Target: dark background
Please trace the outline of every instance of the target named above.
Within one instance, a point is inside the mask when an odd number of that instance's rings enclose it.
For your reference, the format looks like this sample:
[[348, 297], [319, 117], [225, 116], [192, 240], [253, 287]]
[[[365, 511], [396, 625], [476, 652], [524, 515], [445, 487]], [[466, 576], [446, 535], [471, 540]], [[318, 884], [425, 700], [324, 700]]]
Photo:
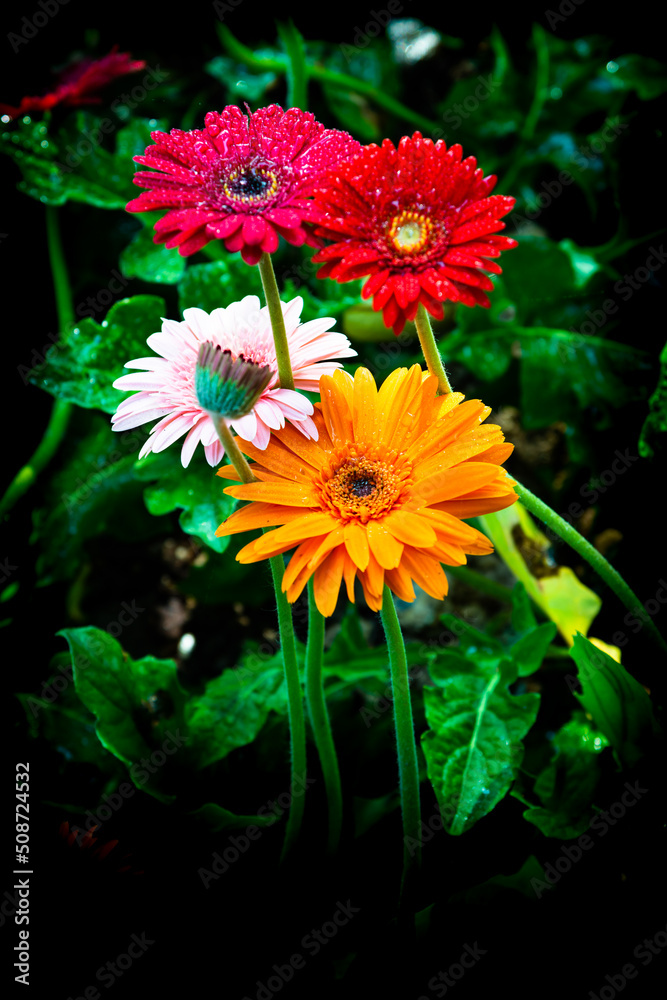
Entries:
[[[398, 824], [388, 828], [388, 841], [329, 866], [316, 853], [275, 874], [276, 839], [266, 834], [249, 864], [240, 863], [205, 892], [193, 874], [220, 846], [220, 838], [204, 838], [141, 793], [110, 829], [132, 853], [131, 866], [145, 873], [124, 880], [64, 848], [52, 837], [58, 811], [37, 803], [49, 799], [49, 770], [39, 773], [39, 747], [24, 740], [23, 713], [9, 697], [43, 678], [62, 619], [62, 587], [39, 594], [26, 620], [23, 647], [3, 650], [3, 690], [11, 721], [2, 772], [3, 826], [11, 825], [14, 764], [28, 755], [33, 764], [31, 842], [35, 864], [31, 902], [32, 996], [74, 999], [93, 981], [89, 970], [125, 951], [132, 932], [157, 941], [113, 989], [173, 996], [207, 993], [233, 998], [256, 995], [255, 980], [267, 981], [273, 963], [284, 964], [307, 931], [331, 918], [338, 900], [361, 906], [361, 915], [331, 944], [342, 960], [354, 950], [353, 974], [335, 985], [322, 979], [330, 968], [314, 961], [280, 992], [284, 995], [335, 995], [429, 997], [428, 979], [457, 958], [452, 941], [488, 944], [489, 955], [452, 990], [455, 998], [505, 992], [518, 996], [589, 996], [620, 970], [642, 938], [664, 928], [664, 826], [659, 825], [661, 769], [638, 775], [653, 791], [625, 823], [564, 878], [557, 900], [547, 894], [538, 904], [518, 896], [501, 908], [460, 903], [438, 916], [439, 940], [430, 939], [415, 954], [381, 917], [392, 908]], [[212, 4], [172, 5], [121, 2], [91, 6], [72, 0], [16, 54], [3, 37], [0, 100], [17, 104], [23, 94], [38, 94], [50, 88], [49, 68], [62, 65], [74, 50], [86, 51], [98, 31], [94, 52], [101, 57], [115, 44], [153, 65], [189, 75], [219, 51]], [[2, 160], [3, 204], [0, 251], [4, 276], [3, 415], [4, 472], [8, 481], [38, 442], [50, 411], [51, 397], [21, 383], [15, 370], [57, 325], [47, 258], [42, 205], [15, 191], [16, 167]], [[641, 592], [641, 569], [646, 559], [652, 596], [657, 565], [665, 567], [659, 471], [648, 465], [614, 490], [600, 515], [599, 527], [623, 525], [624, 539], [615, 562]], [[665, 174], [664, 149], [649, 135], [623, 163], [622, 202], [598, 218], [596, 232], [564, 204], [548, 227], [554, 239], [569, 236], [586, 246], [604, 242], [615, 230], [617, 211], [625, 213], [633, 236], [659, 228], [658, 203]], [[399, 17], [417, 17], [439, 30], [464, 39], [471, 54], [497, 22], [519, 66], [531, 67], [530, 37], [533, 20], [546, 27], [545, 10], [559, 10], [556, 2], [506, 10], [505, 5], [405, 3]], [[638, 52], [662, 59], [665, 39], [648, 9], [584, 1], [555, 30], [564, 39], [597, 33], [617, 40], [617, 52]], [[480, 858], [480, 881], [500, 871], [515, 872], [525, 858], [525, 847], [502, 840], [503, 816], [519, 804], [507, 801], [496, 810], [496, 841], [475, 827], [462, 843], [452, 842], [446, 868], [428, 869], [434, 881], [457, 892], [460, 872], [475, 854]], [[385, 4], [380, 0], [372, 6], [313, 5], [277, 9], [280, 17], [292, 16], [304, 36], [348, 43]], [[18, 506], [3, 529], [1, 554], [18, 566], [23, 586], [32, 586], [31, 505], [39, 500], [39, 485]], [[634, 329], [656, 355], [664, 338], [664, 277], [632, 300]], [[270, 8], [246, 0], [225, 16], [225, 23], [247, 46], [275, 40]], [[654, 997], [652, 976], [666, 973], [664, 954], [623, 991], [626, 998]], [[21, 19], [39, 9], [36, 3], [13, 4], [5, 16], [5, 34], [20, 29]], [[606, 877], [618, 854], [626, 856], [634, 877], [620, 889]], [[637, 426], [615, 429], [617, 447], [635, 449]], [[598, 634], [610, 634], [619, 609], [612, 606]], [[10, 887], [7, 861], [13, 854], [3, 853], [0, 892]], [[544, 863], [558, 854], [560, 845], [551, 842], [537, 854]], [[16, 944], [16, 928], [7, 920], [0, 937]], [[12, 960], [1, 967], [2, 982], [13, 986]], [[656, 656], [641, 636], [637, 640], [649, 660]], [[64, 227], [65, 249], [77, 233]]]

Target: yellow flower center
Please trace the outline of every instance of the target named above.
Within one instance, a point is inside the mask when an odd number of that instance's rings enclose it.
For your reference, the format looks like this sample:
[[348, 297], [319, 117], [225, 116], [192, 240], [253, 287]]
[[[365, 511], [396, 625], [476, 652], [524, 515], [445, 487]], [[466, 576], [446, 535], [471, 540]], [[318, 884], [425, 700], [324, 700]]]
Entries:
[[394, 248], [401, 254], [414, 254], [422, 251], [428, 242], [433, 230], [433, 224], [429, 218], [417, 212], [404, 210], [392, 219], [387, 228], [387, 235]]
[[318, 486], [323, 507], [327, 508], [341, 521], [357, 520], [365, 524], [371, 519], [381, 517], [405, 497], [411, 477], [411, 464], [404, 461], [391, 461], [397, 457], [393, 453], [381, 460], [359, 454], [355, 446], [349, 447], [332, 456], [331, 466], [323, 471]]
[[250, 203], [272, 197], [278, 191], [278, 180], [274, 173], [267, 168], [258, 166], [254, 167], [246, 167], [231, 173], [227, 178], [224, 184], [224, 191], [228, 198], [245, 203]]

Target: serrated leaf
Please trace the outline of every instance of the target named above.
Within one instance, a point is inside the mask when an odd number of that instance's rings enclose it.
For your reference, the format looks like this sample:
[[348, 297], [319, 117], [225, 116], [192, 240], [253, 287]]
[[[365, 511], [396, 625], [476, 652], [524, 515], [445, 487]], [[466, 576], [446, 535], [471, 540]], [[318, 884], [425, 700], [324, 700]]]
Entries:
[[424, 689], [426, 716], [429, 728], [422, 736], [422, 744], [427, 763], [428, 774], [436, 793], [445, 829], [453, 835], [460, 835], [489, 813], [508, 792], [515, 778], [523, 756], [522, 739], [535, 721], [539, 704], [539, 695], [533, 693], [516, 696], [509, 694], [507, 676], [503, 675], [501, 658], [471, 656], [465, 673], [452, 672], [451, 660], [431, 666], [431, 675], [437, 687]]
[[[164, 801], [171, 801], [173, 796], [169, 794], [169, 778], [171, 755], [183, 749], [188, 740], [183, 729], [182, 715], [185, 696], [178, 683], [176, 665], [173, 660], [160, 660], [150, 656], [133, 661], [112, 636], [96, 627], [63, 629], [59, 634], [67, 640], [70, 649], [76, 691], [82, 702], [96, 718], [96, 733], [102, 745], [127, 766], [134, 784]], [[169, 706], [164, 717], [150, 714], [150, 700], [159, 693]], [[145, 765], [158, 750], [164, 759], [150, 772]]]
[[228, 254], [224, 260], [188, 267], [178, 286], [180, 312], [187, 308], [196, 307], [210, 312], [217, 308], [225, 308], [232, 302], [237, 301], [248, 295], [260, 296], [262, 292], [260, 279], [258, 270], [245, 264], [239, 255]]
[[533, 786], [533, 791], [542, 804], [528, 807], [524, 813], [524, 818], [538, 827], [545, 836], [571, 840], [587, 830], [594, 815], [593, 802], [600, 775], [598, 755], [609, 743], [605, 736], [591, 725], [582, 711], [576, 711], [573, 716], [553, 737], [554, 758], [539, 774]]
[[[197, 768], [206, 767], [225, 757], [233, 750], [253, 742], [262, 728], [272, 710], [285, 714], [287, 710], [282, 654], [278, 652], [272, 656], [262, 655], [252, 650], [247, 650], [237, 668], [227, 670], [209, 682], [204, 693], [190, 699], [186, 708], [185, 717], [193, 755]], [[298, 642], [296, 651], [303, 665], [304, 647]]]
[[186, 260], [174, 249], [168, 249], [163, 245], [154, 242], [152, 229], [142, 228], [133, 238], [131, 242], [120, 255], [120, 269], [127, 278], [138, 278], [145, 281], [166, 284], [175, 284], [182, 279], [186, 266]]
[[29, 381], [57, 397], [87, 408], [97, 408], [112, 414], [128, 394], [113, 388], [112, 382], [121, 375], [126, 362], [146, 355], [146, 341], [150, 334], [160, 330], [166, 311], [164, 300], [155, 296], [139, 295], [114, 303], [101, 325], [86, 316], [76, 326], [62, 332], [60, 341], [49, 350], [44, 365], [29, 374]]
[[134, 474], [140, 482], [157, 481], [145, 488], [144, 497], [146, 506], [150, 513], [156, 516], [167, 514], [176, 509], [181, 509], [179, 520], [181, 528], [187, 533], [198, 537], [217, 553], [222, 553], [229, 544], [229, 537], [215, 537], [215, 531], [232, 512], [235, 501], [223, 492], [224, 484], [215, 474], [215, 469], [208, 465], [201, 448], [194, 456], [188, 468], [184, 469], [181, 463], [179, 445], [177, 441], [172, 447], [158, 454], [152, 454], [134, 464]]
[[47, 483], [44, 506], [35, 511], [33, 541], [39, 541], [41, 550], [37, 564], [40, 586], [62, 579], [74, 579], [84, 560], [84, 547], [89, 540], [108, 534], [128, 542], [149, 538], [162, 528], [162, 523], [150, 518], [143, 508], [140, 484], [135, 481], [134, 464], [145, 435], [139, 430], [119, 434], [113, 432], [107, 418], [97, 413], [82, 411], [79, 416], [78, 427], [74, 424], [60, 456], [60, 466]]

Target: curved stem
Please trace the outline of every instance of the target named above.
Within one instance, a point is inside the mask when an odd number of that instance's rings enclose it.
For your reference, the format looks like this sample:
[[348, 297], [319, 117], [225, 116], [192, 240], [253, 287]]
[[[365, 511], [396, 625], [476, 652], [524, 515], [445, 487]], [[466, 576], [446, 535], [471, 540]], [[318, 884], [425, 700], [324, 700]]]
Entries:
[[391, 591], [385, 583], [381, 614], [389, 655], [394, 713], [398, 754], [400, 793], [403, 823], [404, 842], [403, 873], [401, 889], [402, 900], [405, 904], [412, 896], [415, 878], [421, 862], [421, 828], [419, 772], [410, 694], [406, 650]]
[[[372, 85], [353, 76], [331, 70], [323, 65], [306, 65], [308, 77], [365, 95], [378, 105], [401, 119], [410, 123], [428, 134], [442, 131], [440, 122], [428, 119]], [[230, 55], [250, 68], [265, 71], [269, 70], [278, 73], [285, 73], [287, 69], [287, 60], [281, 59], [259, 57], [249, 48], [241, 43], [222, 22], [215, 25], [222, 45]]]
[[225, 419], [214, 413], [209, 413], [226, 454], [238, 473], [243, 483], [251, 483], [257, 481], [250, 468], [246, 459], [241, 452], [234, 436]]
[[333, 854], [337, 850], [340, 838], [342, 823], [342, 794], [339, 768], [326, 703], [323, 685], [323, 656], [325, 624], [323, 615], [319, 611], [315, 602], [312, 577], [308, 582], [308, 598], [309, 614], [308, 635], [306, 651], [306, 698], [309, 716], [314, 735], [323, 774], [327, 796], [329, 815], [328, 851]]
[[452, 391], [449, 381], [445, 372], [441, 356], [437, 347], [428, 314], [422, 303], [420, 301], [415, 319], [415, 325], [429, 372], [438, 378], [438, 395], [445, 395]]
[[[306, 734], [302, 692], [299, 674], [291, 607], [282, 589], [284, 566], [282, 555], [269, 558], [277, 606], [280, 643], [283, 659], [283, 667], [287, 690], [291, 751], [290, 796], [291, 800], [281, 858], [284, 859], [299, 834], [304, 807], [304, 797], [306, 790]], [[244, 483], [257, 482], [232, 433], [224, 419], [218, 418], [213, 422], [227, 455]]]
[[[0, 501], [0, 516], [5, 515], [32, 485], [54, 455], [64, 437], [72, 410], [72, 405], [67, 401], [55, 399], [48, 425], [38, 446], [28, 461], [15, 476]], [[59, 329], [62, 334], [67, 327], [74, 325], [75, 319], [71, 293], [71, 288], [60, 235], [58, 209], [53, 206], [46, 206], [46, 217], [47, 242], [57, 309]]]
[[281, 588], [284, 572], [283, 556], [279, 555], [269, 559], [277, 604], [280, 639], [288, 701], [288, 711], [291, 745], [291, 779], [290, 783], [291, 801], [281, 857], [283, 861], [299, 835], [304, 808], [304, 798], [307, 787], [306, 731], [303, 704], [303, 695], [299, 673], [291, 609], [289, 602]]
[[258, 264], [274, 337], [280, 387], [293, 390], [294, 384], [287, 338], [281, 302], [270, 254], [264, 252]]
[[[642, 603], [634, 592], [600, 552], [596, 549], [566, 521], [529, 490], [517, 482], [515, 489], [521, 501], [526, 508], [549, 527], [584, 559], [585, 559], [628, 609], [633, 612], [642, 607]], [[666, 652], [667, 644], [651, 619], [646, 618], [645, 624], [653, 638]]]

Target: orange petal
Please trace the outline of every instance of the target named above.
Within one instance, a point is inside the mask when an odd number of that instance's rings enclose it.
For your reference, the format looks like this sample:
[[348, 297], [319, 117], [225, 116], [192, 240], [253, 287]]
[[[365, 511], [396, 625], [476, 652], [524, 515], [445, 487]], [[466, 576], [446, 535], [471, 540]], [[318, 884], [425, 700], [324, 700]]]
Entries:
[[345, 559], [343, 572], [348, 598], [353, 605], [355, 601], [354, 584], [357, 572], [356, 566], [345, 550]]
[[[307, 567], [309, 562], [318, 549], [322, 540], [321, 536], [316, 536], [305, 541], [296, 548], [285, 569], [282, 582], [282, 591], [288, 593], [288, 599], [293, 600], [297, 598], [289, 597], [289, 590], [294, 584], [303, 569]], [[312, 573], [312, 569], [310, 569], [308, 576]]]
[[324, 375], [320, 381], [320, 389], [322, 412], [332, 441], [335, 446], [353, 440], [353, 426], [348, 403], [344, 391], [332, 376]]
[[344, 527], [344, 538], [345, 546], [349, 555], [359, 569], [363, 571], [368, 565], [370, 553], [367, 534], [365, 529], [356, 521], [348, 521]]
[[239, 499], [258, 501], [290, 506], [313, 507], [319, 507], [318, 497], [310, 484], [283, 481], [277, 482], [257, 482], [224, 488], [225, 493]]
[[462, 496], [488, 484], [493, 481], [497, 474], [497, 467], [484, 463], [465, 462], [453, 469], [445, 469], [423, 479], [418, 482], [414, 491], [415, 495], [423, 499], [430, 505]]
[[299, 507], [291, 508], [285, 506], [265, 503], [249, 504], [230, 515], [218, 528], [215, 533], [217, 537], [223, 537], [243, 531], [283, 524], [304, 516], [304, 509]]
[[470, 518], [498, 511], [510, 506], [518, 499], [516, 494], [512, 493], [501, 497], [473, 499], [462, 499], [447, 501], [437, 505], [438, 509], [445, 511], [459, 518]]
[[437, 599], [441, 599], [447, 594], [448, 588], [447, 578], [439, 563], [431, 556], [419, 550], [406, 546], [403, 555], [402, 564], [407, 570], [412, 578], [426, 593]]
[[333, 527], [337, 527], [337, 522], [329, 515], [318, 512], [306, 514], [301, 518], [265, 534], [260, 538], [256, 539], [240, 550], [236, 557], [242, 563], [252, 562], [284, 552], [308, 538], [325, 535]]
[[422, 371], [420, 365], [414, 365], [399, 383], [391, 395], [382, 393], [386, 382], [382, 385], [378, 398], [378, 421], [379, 441], [385, 448], [403, 450], [405, 439], [411, 429], [418, 414], [418, 407], [421, 401], [422, 385]]
[[452, 408], [433, 425], [425, 431], [423, 435], [411, 444], [406, 453], [409, 460], [415, 463], [420, 463], [433, 456], [442, 453], [446, 447], [477, 426], [492, 411], [479, 400], [470, 400]]
[[377, 390], [375, 381], [371, 373], [363, 367], [359, 367], [355, 372], [354, 381], [354, 395], [353, 414], [354, 440], [359, 443], [370, 443], [373, 438], [377, 419], [376, 412]]
[[371, 552], [381, 566], [385, 569], [391, 569], [399, 565], [400, 560], [403, 550], [403, 544], [394, 537], [379, 520], [370, 520], [366, 527], [368, 540]]
[[327, 557], [318, 567], [314, 575], [314, 596], [317, 607], [321, 614], [327, 617], [332, 616], [337, 603], [345, 562], [345, 548], [341, 546], [330, 553]]
[[394, 510], [381, 520], [383, 525], [398, 540], [406, 544], [418, 547], [430, 547], [436, 543], [436, 534], [430, 523], [419, 515], [405, 510]]
[[399, 565], [394, 569], [386, 571], [385, 576], [385, 581], [393, 592], [402, 600], [409, 602], [415, 601], [415, 593], [411, 577], [405, 567]]

